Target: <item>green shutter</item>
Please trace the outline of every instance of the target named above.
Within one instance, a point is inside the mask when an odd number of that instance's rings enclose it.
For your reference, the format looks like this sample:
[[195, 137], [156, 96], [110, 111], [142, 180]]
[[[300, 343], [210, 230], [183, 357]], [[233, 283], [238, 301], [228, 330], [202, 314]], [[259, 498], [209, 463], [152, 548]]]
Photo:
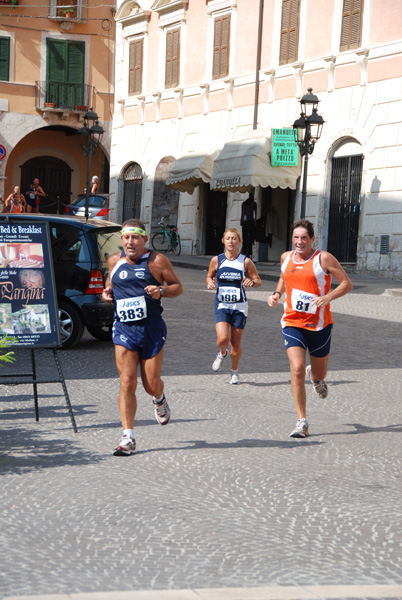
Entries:
[[62, 41], [47, 39], [47, 72], [46, 79], [50, 82], [64, 82], [65, 49], [66, 42]]
[[4, 36], [0, 38], [0, 81], [9, 81], [10, 52], [10, 38]]
[[83, 105], [83, 99], [84, 68], [85, 54], [85, 42], [70, 41], [47, 39], [47, 46], [46, 92], [46, 102], [55, 102], [58, 107], [72, 108], [76, 105]]

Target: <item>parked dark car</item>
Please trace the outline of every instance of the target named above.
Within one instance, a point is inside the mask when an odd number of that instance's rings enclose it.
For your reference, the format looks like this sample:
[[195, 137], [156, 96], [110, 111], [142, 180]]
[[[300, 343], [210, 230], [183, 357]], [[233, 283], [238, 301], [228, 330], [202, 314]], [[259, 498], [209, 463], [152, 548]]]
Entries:
[[[106, 194], [89, 194], [88, 217], [106, 219], [109, 212], [109, 196]], [[85, 217], [85, 208], [86, 194], [84, 193], [78, 195], [72, 202], [71, 204], [65, 207], [65, 214]]]
[[37, 214], [26, 214], [0, 215], [0, 224], [8, 217], [31, 222], [38, 221], [48, 222], [52, 249], [62, 344], [63, 349], [74, 347], [80, 341], [85, 327], [92, 336], [100, 340], [111, 340], [111, 329], [113, 321], [114, 305], [103, 301], [101, 296], [107, 274], [107, 260], [109, 256], [122, 250], [120, 233], [121, 225], [96, 219], [88, 219], [61, 215]]

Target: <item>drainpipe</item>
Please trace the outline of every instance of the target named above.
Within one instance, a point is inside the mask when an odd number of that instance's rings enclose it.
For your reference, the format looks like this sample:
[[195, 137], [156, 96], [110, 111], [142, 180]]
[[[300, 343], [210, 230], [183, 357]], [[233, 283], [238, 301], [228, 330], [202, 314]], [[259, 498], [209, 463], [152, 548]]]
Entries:
[[259, 87], [259, 74], [261, 66], [262, 37], [263, 23], [264, 0], [260, 0], [259, 11], [258, 33], [257, 50], [256, 70], [255, 85], [254, 115], [253, 124], [253, 130], [257, 129], [258, 111]]

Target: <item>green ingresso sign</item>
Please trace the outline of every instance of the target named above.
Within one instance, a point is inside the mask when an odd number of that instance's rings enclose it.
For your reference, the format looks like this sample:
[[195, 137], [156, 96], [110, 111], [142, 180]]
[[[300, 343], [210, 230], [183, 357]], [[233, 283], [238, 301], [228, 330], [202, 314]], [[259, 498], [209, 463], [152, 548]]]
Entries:
[[272, 130], [272, 144], [271, 163], [273, 167], [278, 166], [298, 166], [299, 150], [297, 142], [295, 140], [296, 131], [292, 128], [277, 128]]

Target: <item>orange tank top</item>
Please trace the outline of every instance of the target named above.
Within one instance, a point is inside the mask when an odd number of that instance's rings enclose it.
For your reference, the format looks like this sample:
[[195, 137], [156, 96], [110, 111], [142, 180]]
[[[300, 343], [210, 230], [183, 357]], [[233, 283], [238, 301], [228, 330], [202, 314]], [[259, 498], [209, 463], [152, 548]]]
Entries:
[[22, 205], [21, 203], [17, 205], [18, 204], [14, 204], [13, 199], [11, 202], [10, 213], [22, 213]]
[[282, 327], [290, 326], [308, 329], [312, 331], [319, 331], [333, 322], [329, 303], [323, 308], [316, 307], [311, 301], [314, 297], [326, 295], [330, 291], [331, 283], [331, 275], [326, 273], [321, 266], [320, 258], [321, 250], [316, 250], [308, 260], [298, 263], [293, 260], [295, 252], [291, 251], [282, 264], [281, 269], [286, 288], [286, 298], [284, 304], [284, 311], [281, 321]]

